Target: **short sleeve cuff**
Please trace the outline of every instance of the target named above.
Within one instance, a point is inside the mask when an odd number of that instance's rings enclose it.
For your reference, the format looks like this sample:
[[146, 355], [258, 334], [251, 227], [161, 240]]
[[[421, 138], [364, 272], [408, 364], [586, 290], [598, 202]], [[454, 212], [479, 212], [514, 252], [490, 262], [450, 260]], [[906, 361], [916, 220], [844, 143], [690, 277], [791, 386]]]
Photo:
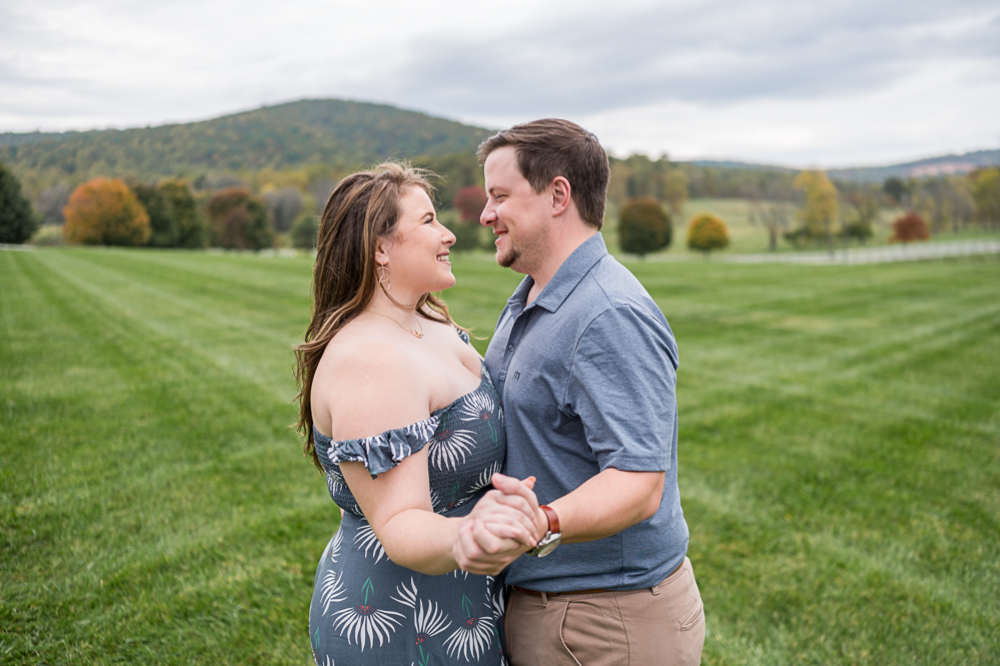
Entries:
[[602, 456], [599, 461], [601, 470], [612, 468], [622, 471], [635, 472], [664, 472], [670, 469], [669, 456], [641, 456], [627, 455], [622, 451], [612, 455]]
[[440, 417], [432, 416], [427, 419], [405, 427], [391, 430], [368, 438], [332, 441], [317, 431], [314, 436], [317, 440], [321, 439], [329, 441], [326, 456], [329, 461], [337, 465], [343, 462], [360, 462], [366, 467], [372, 478], [393, 468], [409, 456], [421, 450], [431, 438], [439, 425]]

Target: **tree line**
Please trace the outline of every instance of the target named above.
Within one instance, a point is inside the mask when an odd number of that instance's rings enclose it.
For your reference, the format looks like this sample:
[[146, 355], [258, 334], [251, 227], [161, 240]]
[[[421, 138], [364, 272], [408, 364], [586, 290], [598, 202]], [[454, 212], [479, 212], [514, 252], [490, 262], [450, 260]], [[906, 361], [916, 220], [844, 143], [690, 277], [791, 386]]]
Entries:
[[[667, 247], [671, 241], [671, 218], [677, 216], [688, 198], [737, 198], [750, 201], [750, 221], [767, 229], [770, 250], [775, 252], [781, 239], [796, 247], [815, 245], [833, 247], [834, 243], [855, 241], [863, 244], [875, 234], [875, 224], [884, 208], [903, 210], [895, 220], [890, 241], [908, 242], [946, 231], [956, 232], [977, 225], [990, 229], [1000, 226], [1000, 167], [980, 168], [966, 175], [954, 175], [905, 180], [892, 176], [880, 184], [831, 180], [823, 170], [804, 171], [703, 167], [693, 164], [673, 163], [665, 157], [654, 160], [640, 154], [621, 160], [612, 160], [612, 176], [608, 200], [619, 209], [620, 239], [623, 250], [641, 255]], [[688, 247], [705, 251], [726, 246], [724, 225], [705, 225], [699, 214], [688, 222]], [[666, 221], [658, 221], [648, 210], [649, 202], [658, 202]], [[714, 229], [711, 234], [691, 233], [694, 227]], [[648, 212], [638, 215], [636, 206], [644, 201]]]
[[[41, 211], [34, 211], [10, 172], [0, 165], [0, 198], [5, 199], [0, 206], [5, 211], [0, 219], [0, 242], [22, 243], [34, 237], [42, 244], [68, 243], [90, 245], [144, 246], [170, 248], [197, 248], [214, 247], [257, 250], [275, 247], [277, 222], [295, 247], [313, 247], [318, 226], [314, 212], [303, 209], [300, 195], [290, 207], [286, 192], [271, 189], [258, 196], [245, 186], [233, 185], [205, 192], [182, 178], [162, 179], [153, 183], [98, 177], [89, 180], [72, 189], [46, 193]], [[50, 225], [38, 232], [43, 220]], [[12, 206], [7, 205], [8, 200], [20, 202]]]
[[[214, 247], [257, 250], [279, 246], [314, 248], [320, 210], [339, 179], [352, 170], [342, 166], [314, 164], [288, 169], [263, 169], [249, 173], [206, 173], [192, 179], [181, 177], [151, 179], [94, 177], [73, 187], [62, 181], [41, 189], [31, 202], [13, 173], [0, 162], [0, 242], [23, 243], [33, 238], [41, 244], [67, 243], [189, 248]], [[445, 216], [445, 222], [460, 237], [462, 250], [486, 244], [478, 228], [478, 216], [485, 204], [482, 171], [474, 155], [468, 152], [415, 158], [414, 165], [437, 174], [435, 195], [439, 207], [456, 213]]]
[[[738, 198], [750, 201], [751, 221], [767, 229], [770, 249], [776, 250], [780, 239], [797, 247], [851, 241], [864, 242], [874, 234], [874, 225], [884, 207], [899, 209], [920, 219], [930, 234], [982, 225], [992, 229], [1000, 223], [1000, 168], [982, 168], [967, 175], [912, 179], [887, 178], [881, 185], [830, 180], [824, 172], [706, 167], [636, 154], [623, 159], [612, 158], [608, 216], [618, 218], [622, 249], [643, 255], [670, 246], [673, 222], [690, 198]], [[14, 175], [0, 163], [0, 242], [26, 242], [40, 226], [63, 227], [62, 238], [70, 242], [196, 248], [210, 246], [258, 250], [279, 244], [309, 248], [314, 242], [320, 209], [338, 180], [354, 168], [315, 162], [295, 168], [265, 168], [250, 172], [214, 173], [149, 180], [98, 177], [72, 185], [72, 181], [52, 183], [27, 197]], [[444, 221], [458, 236], [457, 250], [489, 246], [490, 240], [475, 223], [484, 204], [482, 171], [471, 151], [416, 157], [412, 163], [441, 175], [435, 196]], [[634, 222], [625, 207], [640, 201], [655, 202], [665, 216], [665, 223], [640, 213]], [[714, 250], [724, 246], [718, 224], [709, 224], [712, 234], [694, 234], [716, 240], [692, 242], [689, 223], [688, 246], [705, 252], [705, 242]], [[41, 242], [58, 240], [56, 231], [43, 229]]]

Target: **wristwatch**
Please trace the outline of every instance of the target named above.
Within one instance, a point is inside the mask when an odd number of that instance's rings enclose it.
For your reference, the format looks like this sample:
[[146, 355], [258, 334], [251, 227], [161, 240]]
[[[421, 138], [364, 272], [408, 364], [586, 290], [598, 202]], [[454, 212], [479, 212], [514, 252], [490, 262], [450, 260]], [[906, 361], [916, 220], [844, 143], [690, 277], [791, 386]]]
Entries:
[[558, 516], [554, 509], [547, 505], [538, 506], [547, 517], [548, 523], [548, 530], [545, 534], [532, 550], [528, 551], [527, 554], [536, 557], [543, 557], [551, 553], [561, 543], [561, 535], [560, 524]]

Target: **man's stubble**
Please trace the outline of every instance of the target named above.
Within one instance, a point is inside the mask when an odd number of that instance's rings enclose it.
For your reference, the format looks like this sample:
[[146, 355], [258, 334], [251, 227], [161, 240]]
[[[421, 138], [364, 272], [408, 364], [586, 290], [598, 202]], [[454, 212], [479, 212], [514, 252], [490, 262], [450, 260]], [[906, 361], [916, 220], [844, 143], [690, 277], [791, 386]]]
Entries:
[[518, 273], [530, 275], [534, 274], [543, 263], [545, 248], [548, 242], [548, 227], [543, 225], [538, 228], [533, 235], [516, 245], [511, 240], [508, 235], [509, 245], [508, 251], [502, 255], [498, 252], [496, 259], [500, 266], [511, 269]]

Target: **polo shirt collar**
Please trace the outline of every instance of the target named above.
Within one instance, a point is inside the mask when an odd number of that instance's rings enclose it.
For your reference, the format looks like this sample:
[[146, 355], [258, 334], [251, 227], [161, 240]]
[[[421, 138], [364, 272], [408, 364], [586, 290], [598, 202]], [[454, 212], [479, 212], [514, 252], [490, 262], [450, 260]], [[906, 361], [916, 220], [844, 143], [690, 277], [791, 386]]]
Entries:
[[[602, 234], [599, 232], [582, 244], [565, 260], [551, 280], [537, 297], [528, 307], [538, 306], [554, 313], [595, 264], [608, 254]], [[508, 304], [520, 310], [524, 308], [528, 294], [534, 283], [534, 279], [527, 275], [508, 300]]]

